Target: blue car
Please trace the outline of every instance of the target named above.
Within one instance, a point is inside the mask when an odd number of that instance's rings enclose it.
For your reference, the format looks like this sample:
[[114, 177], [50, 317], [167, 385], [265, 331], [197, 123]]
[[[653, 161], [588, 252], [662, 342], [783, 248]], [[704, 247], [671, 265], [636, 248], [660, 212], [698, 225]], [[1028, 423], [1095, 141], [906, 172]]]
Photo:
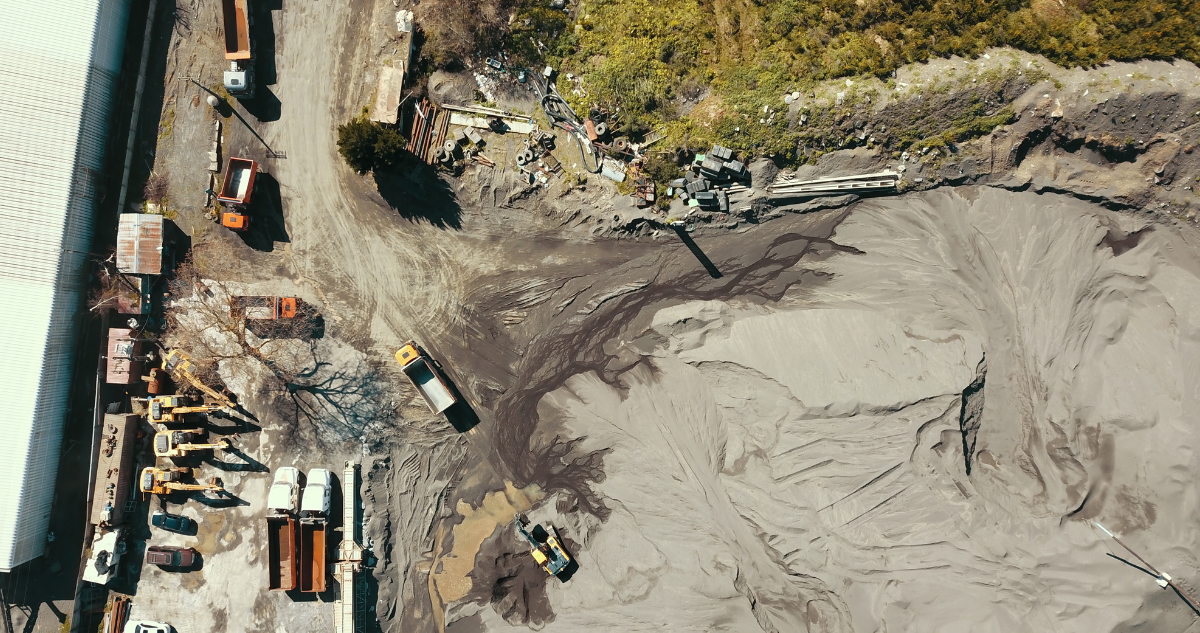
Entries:
[[154, 511], [151, 516], [151, 524], [156, 527], [169, 531], [179, 533], [188, 533], [192, 525], [192, 520], [186, 517], [167, 513], [160, 511]]

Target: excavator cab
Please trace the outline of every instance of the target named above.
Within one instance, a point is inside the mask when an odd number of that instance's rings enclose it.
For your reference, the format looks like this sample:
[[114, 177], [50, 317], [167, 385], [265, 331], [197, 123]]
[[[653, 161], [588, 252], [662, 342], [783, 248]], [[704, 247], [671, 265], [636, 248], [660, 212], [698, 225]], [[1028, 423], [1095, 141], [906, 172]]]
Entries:
[[156, 457], [174, 457], [185, 456], [192, 452], [217, 449], [223, 450], [229, 448], [229, 441], [223, 438], [214, 443], [199, 443], [198, 441], [206, 432], [202, 429], [193, 429], [189, 430], [177, 430], [160, 432], [155, 435], [154, 442], [154, 450]]
[[162, 469], [151, 466], [143, 469], [138, 479], [139, 488], [141, 492], [149, 494], [169, 494], [174, 491], [204, 491], [208, 493], [220, 493], [224, 491], [223, 485], [219, 479], [213, 478], [206, 483], [183, 483], [182, 480], [186, 474], [194, 477], [197, 471], [189, 468], [182, 468]]

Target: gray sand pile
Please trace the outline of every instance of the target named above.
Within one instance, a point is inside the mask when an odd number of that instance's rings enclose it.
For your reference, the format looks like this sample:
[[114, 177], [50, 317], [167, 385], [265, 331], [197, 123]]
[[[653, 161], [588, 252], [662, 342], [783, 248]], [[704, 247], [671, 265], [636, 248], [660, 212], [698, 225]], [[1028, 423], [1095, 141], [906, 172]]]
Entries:
[[[1150, 560], [1193, 587], [1197, 538], [1196, 456], [1200, 315], [1197, 251], [1169, 228], [1142, 228], [1133, 219], [1066, 197], [968, 188], [861, 202], [837, 229], [832, 241], [853, 248], [818, 263], [833, 279], [805, 295], [763, 305], [700, 300], [662, 309], [620, 339], [645, 359], [612, 386], [591, 372], [573, 376], [539, 405], [542, 428], [561, 424], [589, 450], [609, 449], [598, 489], [612, 512], [608, 522], [555, 516], [550, 502], [545, 511], [578, 543], [580, 570], [569, 583], [547, 585], [555, 617], [544, 630], [1033, 631], [1183, 630], [1193, 617], [1176, 597], [1158, 589], [1152, 579], [1106, 556], [1106, 545], [1084, 519], [1096, 519], [1122, 534]], [[476, 621], [493, 630], [510, 626], [486, 608]]]

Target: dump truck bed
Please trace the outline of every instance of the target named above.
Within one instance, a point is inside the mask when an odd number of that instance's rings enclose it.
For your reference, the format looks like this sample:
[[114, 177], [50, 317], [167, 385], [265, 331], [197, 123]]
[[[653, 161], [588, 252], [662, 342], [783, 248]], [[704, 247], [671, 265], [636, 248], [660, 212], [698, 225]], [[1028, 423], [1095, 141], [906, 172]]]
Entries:
[[295, 521], [291, 517], [283, 516], [267, 516], [268, 542], [268, 559], [269, 589], [286, 591], [294, 589], [297, 585], [295, 531]]
[[234, 205], [245, 205], [249, 203], [253, 190], [257, 169], [257, 163], [253, 160], [231, 157], [228, 162], [221, 190], [217, 198], [218, 202]]
[[455, 403], [456, 399], [434, 369], [429, 361], [423, 357], [418, 357], [401, 368], [419, 390], [433, 413], [442, 413]]
[[300, 526], [300, 532], [297, 550], [297, 556], [299, 563], [299, 588], [301, 592], [318, 593], [324, 592], [326, 585], [326, 571], [325, 567], [326, 551], [326, 525], [324, 520], [318, 521], [301, 521]]
[[225, 59], [230, 60], [242, 60], [251, 58], [248, 15], [248, 0], [222, 0], [222, 6], [225, 47]]

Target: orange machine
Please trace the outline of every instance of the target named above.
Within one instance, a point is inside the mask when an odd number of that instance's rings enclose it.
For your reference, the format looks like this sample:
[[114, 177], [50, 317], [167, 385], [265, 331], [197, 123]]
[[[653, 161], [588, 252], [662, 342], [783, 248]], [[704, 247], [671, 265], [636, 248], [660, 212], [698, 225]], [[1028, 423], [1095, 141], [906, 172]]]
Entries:
[[226, 211], [222, 213], [221, 220], [222, 226], [235, 231], [243, 232], [249, 230], [249, 216], [235, 211]]
[[255, 185], [257, 173], [257, 162], [249, 159], [229, 157], [222, 185], [217, 197], [217, 202], [225, 206], [226, 210], [221, 213], [221, 222], [223, 226], [239, 232], [249, 230], [250, 219], [245, 211], [250, 204]]

